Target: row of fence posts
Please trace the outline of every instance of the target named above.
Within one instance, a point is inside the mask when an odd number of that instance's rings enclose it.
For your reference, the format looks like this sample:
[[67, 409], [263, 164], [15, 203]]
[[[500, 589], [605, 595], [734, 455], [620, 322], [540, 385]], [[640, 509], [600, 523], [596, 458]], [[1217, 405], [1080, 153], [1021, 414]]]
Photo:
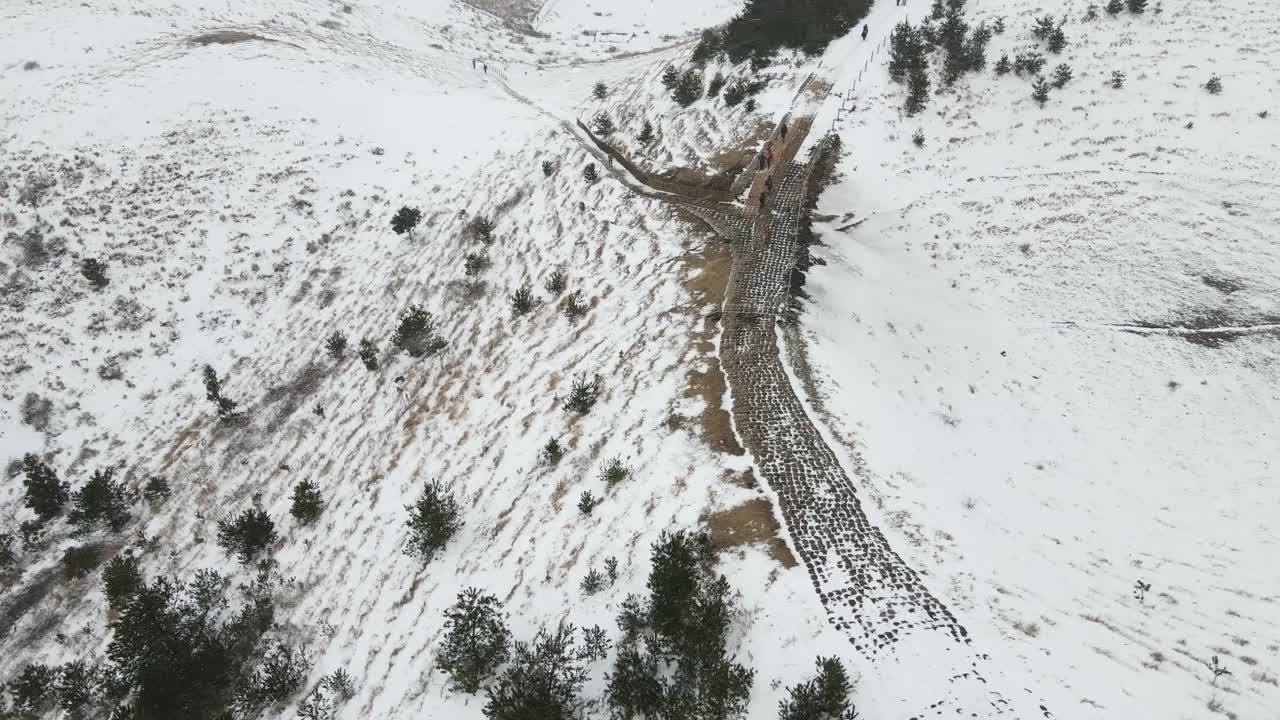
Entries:
[[[843, 117], [854, 109], [854, 92], [864, 75], [868, 73], [880, 50], [886, 46], [890, 39], [891, 35], [884, 35], [874, 47], [871, 56], [867, 58], [854, 81], [850, 85], [846, 93], [833, 93], [841, 99], [841, 103], [832, 122], [829, 132], [834, 132], [836, 126]], [[909, 20], [909, 17], [904, 17], [903, 20]]]

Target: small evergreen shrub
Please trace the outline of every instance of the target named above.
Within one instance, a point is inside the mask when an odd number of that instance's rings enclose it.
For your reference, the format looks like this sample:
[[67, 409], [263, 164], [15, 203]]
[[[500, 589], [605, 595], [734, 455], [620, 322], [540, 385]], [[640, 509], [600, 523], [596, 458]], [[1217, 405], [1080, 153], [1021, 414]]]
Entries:
[[324, 502], [318, 486], [309, 480], [302, 480], [295, 485], [292, 492], [290, 513], [301, 525], [308, 525], [317, 520], [323, 510]]
[[1122, 12], [1125, 8], [1125, 4], [1124, 0], [1110, 0], [1105, 7], [1106, 12], [1114, 16], [1115, 16]]
[[745, 84], [740, 80], [736, 80], [726, 86], [723, 93], [723, 99], [727, 107], [733, 107], [741, 103], [747, 95]]
[[336, 360], [341, 360], [345, 355], [348, 344], [347, 337], [341, 332], [336, 330], [326, 339], [326, 351], [330, 358]]
[[589, 491], [583, 491], [580, 496], [577, 507], [582, 515], [590, 515], [599, 502]]
[[68, 515], [68, 521], [76, 527], [76, 533], [81, 534], [91, 532], [103, 523], [113, 532], [120, 532], [131, 519], [128, 509], [128, 502], [123, 484], [114, 480], [114, 468], [109, 468], [95, 470], [89, 481], [72, 495], [72, 508]]
[[518, 317], [526, 314], [531, 311], [534, 306], [537, 302], [537, 298], [533, 295], [531, 287], [527, 284], [524, 284], [510, 295], [510, 305], [513, 317]]
[[[12, 572], [17, 568], [18, 560], [17, 553], [14, 548], [14, 539], [12, 535], [8, 533], [0, 533], [0, 578]], [[5, 578], [6, 583], [13, 578]]]
[[95, 258], [84, 258], [81, 263], [80, 269], [81, 273], [95, 290], [102, 290], [110, 283], [106, 275], [106, 264]]
[[599, 176], [594, 162], [588, 162], [583, 169], [583, 179], [589, 184], [593, 184], [599, 181]]
[[451, 494], [436, 480], [426, 486], [421, 496], [414, 505], [405, 507], [411, 513], [406, 523], [410, 531], [406, 553], [419, 558], [424, 564], [430, 562], [436, 553], [444, 547], [461, 526], [458, 506]]
[[363, 338], [359, 344], [358, 354], [367, 370], [373, 371], [378, 369], [378, 352], [374, 343], [369, 338]]
[[421, 220], [421, 213], [419, 209], [406, 206], [402, 206], [393, 217], [391, 222], [391, 226], [394, 232], [398, 235], [408, 233], [411, 239], [413, 239], [413, 232], [415, 228]]
[[1130, 13], [1139, 14], [1144, 13], [1147, 5], [1147, 0], [1127, 0], [1127, 6]]
[[563, 401], [562, 406], [565, 411], [586, 415], [597, 401], [602, 390], [601, 379], [597, 374], [591, 381], [587, 381], [585, 375], [577, 375], [574, 380], [567, 398]]
[[1070, 66], [1066, 64], [1060, 64], [1056, 66], [1054, 73], [1053, 87], [1060, 89], [1064, 87], [1073, 77], [1073, 72]]
[[709, 82], [706, 93], [707, 97], [717, 97], [727, 81], [722, 72], [716, 72], [716, 73]]
[[26, 665], [18, 676], [5, 684], [9, 696], [11, 708], [17, 713], [37, 717], [45, 712], [51, 707], [56, 696], [57, 672], [52, 668], [39, 662]]
[[650, 144], [654, 139], [654, 131], [652, 123], [646, 119], [643, 124], [640, 132], [637, 137], [637, 141], [642, 144]]
[[222, 395], [221, 390], [221, 383], [212, 367], [206, 364], [203, 368], [203, 379], [206, 390], [206, 396], [215, 406], [219, 419], [230, 424], [240, 419], [241, 415], [236, 409], [238, 403]]
[[1033, 87], [1032, 98], [1041, 106], [1045, 105], [1048, 100], [1050, 95], [1049, 84], [1043, 76], [1039, 76], [1033, 83]]
[[602, 111], [595, 115], [592, 121], [592, 127], [595, 133], [601, 137], [607, 137], [613, 134], [616, 128], [610, 116]]
[[1042, 54], [1034, 50], [1031, 50], [1024, 53], [1019, 53], [1016, 57], [1014, 63], [1014, 69], [1015, 73], [1020, 75], [1024, 73], [1032, 75], [1039, 74], [1047, 61]]
[[912, 137], [912, 142], [918, 147], [923, 147], [925, 143], [926, 139], [922, 129], [917, 129], [914, 133]]
[[1097, 20], [1099, 16], [1099, 9], [1097, 5], [1091, 3], [1087, 8], [1085, 16], [1083, 18], [1083, 22], [1089, 22]]
[[157, 506], [162, 504], [171, 496], [171, 489], [168, 482], [164, 477], [156, 476], [152, 476], [144, 486], [142, 496], [147, 502], [153, 506]]
[[592, 94], [597, 99], [604, 99], [608, 94], [608, 89], [605, 83], [601, 81], [599, 81], [594, 84]]
[[95, 693], [102, 684], [101, 674], [97, 668], [89, 665], [82, 660], [67, 662], [59, 668], [55, 689], [59, 709], [71, 720], [83, 720], [89, 716], [90, 709], [95, 702]]
[[144, 582], [139, 566], [138, 559], [130, 553], [125, 553], [114, 556], [107, 564], [103, 571], [103, 587], [110, 609], [118, 611], [122, 610], [142, 586]]
[[576, 320], [588, 311], [589, 305], [583, 300], [583, 294], [581, 290], [575, 290], [568, 296], [564, 302], [563, 309], [564, 314], [571, 320]]
[[447, 342], [437, 335], [432, 315], [417, 305], [411, 305], [401, 316], [399, 324], [393, 338], [393, 346], [414, 358], [430, 357], [446, 346]]
[[583, 635], [583, 647], [578, 656], [585, 662], [591, 662], [604, 659], [607, 655], [611, 645], [607, 637], [605, 630], [597, 625], [585, 629]]
[[788, 697], [779, 703], [779, 720], [851, 720], [858, 715], [850, 703], [849, 694], [851, 687], [847, 672], [839, 659], [833, 657], [817, 659], [817, 677], [787, 688]]
[[496, 227], [495, 223], [483, 215], [474, 217], [468, 226], [468, 231], [473, 239], [480, 242], [485, 245], [491, 245], [494, 240], [494, 231]]
[[674, 90], [679, 81], [679, 74], [674, 65], [668, 64], [664, 69], [661, 75], [661, 82], [666, 89], [670, 90]]
[[555, 164], [550, 160], [542, 160], [541, 167], [544, 177], [550, 177], [554, 172], [555, 168]]
[[1066, 47], [1067, 41], [1064, 32], [1060, 26], [1051, 32], [1048, 37], [1048, 48], [1051, 53], [1058, 54]]
[[631, 468], [625, 465], [620, 458], [615, 457], [608, 460], [601, 471], [600, 479], [611, 487], [628, 478], [631, 474]]
[[552, 466], [558, 463], [563, 456], [564, 450], [557, 438], [552, 437], [546, 442], [540, 452], [539, 456], [539, 460], [541, 464]]
[[1006, 27], [1005, 20], [1004, 16], [999, 16], [993, 24], [993, 31], [997, 34], [1004, 34]]
[[1110, 83], [1113, 88], [1118, 89], [1122, 88], [1126, 79], [1126, 74], [1118, 69], [1112, 72]]
[[238, 516], [228, 516], [218, 522], [217, 544], [225, 551], [235, 556], [242, 564], [249, 564], [266, 551], [277, 541], [278, 537], [273, 522], [261, 506], [259, 497], [255, 495], [252, 507], [244, 510]]
[[1052, 15], [1045, 15], [1040, 17], [1036, 18], [1032, 30], [1033, 36], [1038, 40], [1046, 40], [1058, 27], [1056, 22]]
[[744, 110], [748, 113], [754, 112], [757, 106], [756, 102], [754, 98], [748, 97], [743, 104]]
[[1215, 95], [1220, 94], [1223, 88], [1223, 85], [1220, 77], [1215, 74], [1206, 82], [1205, 89], [1211, 94]]
[[549, 294], [553, 296], [557, 296], [561, 294], [567, 286], [567, 278], [565, 274], [562, 270], [557, 268], [552, 273], [544, 284], [544, 287]]
[[616, 557], [611, 556], [605, 559], [605, 566], [606, 572], [610, 585], [612, 585], [618, 580], [618, 573], [617, 568], [618, 562]]
[[464, 274], [469, 278], [477, 277], [482, 272], [490, 267], [491, 263], [490, 259], [487, 253], [469, 253], [465, 256], [464, 263]]
[[994, 67], [996, 74], [1000, 76], [1006, 75], [1011, 71], [1012, 67], [1011, 63], [1007, 54], [1003, 54]]
[[603, 589], [605, 585], [604, 577], [596, 568], [591, 568], [587, 574], [580, 583], [580, 588], [585, 595], [593, 595]]
[[448, 675], [455, 690], [473, 694], [478, 692], [508, 658], [511, 635], [502, 616], [500, 603], [496, 596], [482, 593], [477, 588], [466, 588], [459, 594], [455, 603], [445, 611], [444, 637], [438, 657], [439, 668]]
[[277, 643], [273, 649], [265, 656], [259, 666], [241, 680], [236, 690], [235, 709], [240, 717], [254, 717], [268, 704], [285, 702], [303, 688], [311, 664], [304, 653], [281, 643]]
[[350, 675], [343, 669], [339, 669], [322, 678], [320, 685], [341, 702], [346, 702], [355, 696], [355, 687]]
[[701, 34], [699, 41], [692, 54], [691, 61], [700, 67], [723, 52], [723, 38], [720, 32], [714, 29], [704, 29]]
[[704, 80], [702, 74], [695, 68], [691, 67], [682, 72], [679, 80], [672, 92], [672, 97], [681, 107], [688, 107], [702, 97]]

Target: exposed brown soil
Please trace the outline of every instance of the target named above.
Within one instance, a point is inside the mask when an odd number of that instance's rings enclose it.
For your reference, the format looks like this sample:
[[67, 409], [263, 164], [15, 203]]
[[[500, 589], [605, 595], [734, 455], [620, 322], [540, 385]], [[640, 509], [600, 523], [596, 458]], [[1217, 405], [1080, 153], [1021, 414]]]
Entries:
[[[718, 316], [706, 317], [701, 325], [691, 336], [691, 344], [704, 361], [707, 368], [704, 372], [692, 366], [688, 373], [688, 383], [685, 396], [702, 398], [706, 408], [700, 417], [704, 440], [713, 450], [739, 456], [744, 452], [734, 432], [729, 412], [723, 405], [727, 386], [716, 351], [715, 339], [719, 331]], [[700, 252], [691, 253], [685, 257], [687, 271], [683, 283], [693, 297], [695, 306], [704, 308], [722, 304], [732, 262], [727, 244], [712, 241], [704, 243]]]
[[725, 511], [708, 515], [705, 519], [713, 546], [720, 549], [763, 543], [767, 546], [769, 556], [786, 568], [796, 567], [798, 563], [784, 541], [779, 537], [780, 525], [774, 513], [773, 504], [766, 497], [759, 497]]
[[201, 46], [216, 45], [226, 45], [252, 41], [277, 42], [268, 38], [246, 32], [231, 30], [221, 30], [194, 36], [189, 39], [190, 44]]

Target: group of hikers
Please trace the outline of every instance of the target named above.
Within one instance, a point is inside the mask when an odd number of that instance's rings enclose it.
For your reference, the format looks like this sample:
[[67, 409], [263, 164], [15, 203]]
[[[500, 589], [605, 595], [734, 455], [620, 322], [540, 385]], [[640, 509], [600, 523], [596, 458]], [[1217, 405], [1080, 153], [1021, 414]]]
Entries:
[[[773, 165], [774, 158], [772, 139], [758, 156], [758, 171], [762, 172], [770, 169]], [[772, 173], [765, 177], [764, 189], [759, 196], [759, 209], [763, 212], [768, 196], [772, 193], [774, 184]], [[785, 118], [780, 122], [777, 132], [777, 140], [785, 143], [788, 130], [787, 122]]]

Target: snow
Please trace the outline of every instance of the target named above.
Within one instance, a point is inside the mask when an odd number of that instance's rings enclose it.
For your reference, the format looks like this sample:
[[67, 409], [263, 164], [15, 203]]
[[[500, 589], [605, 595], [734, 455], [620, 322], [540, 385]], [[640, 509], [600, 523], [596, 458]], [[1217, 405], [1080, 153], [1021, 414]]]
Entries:
[[[520, 639], [562, 619], [610, 631], [621, 599], [644, 588], [649, 546], [663, 529], [699, 527], [709, 515], [773, 493], [733, 483], [751, 459], [715, 450], [698, 419], [711, 408], [689, 386], [714, 363], [717, 347], [701, 340], [709, 303], [696, 292], [721, 248], [709, 232], [609, 178], [586, 186], [580, 168], [593, 159], [563, 124], [610, 112], [621, 144], [651, 168], [723, 169], [727, 150], [749, 150], [788, 107], [810, 71], [835, 83], [808, 140], [834, 126], [845, 144], [839, 179], [824, 192], [801, 324], [783, 343], [813, 416], [858, 483], [871, 519], [970, 631], [1000, 692], [1041, 698], [1057, 717], [1211, 717], [1267, 718], [1280, 706], [1274, 463], [1280, 414], [1274, 326], [1280, 314], [1275, 120], [1257, 117], [1274, 100], [1277, 8], [1260, 0], [1168, 2], [1163, 12], [1080, 24], [1085, 3], [1069, 3], [1066, 52], [1077, 78], [1038, 109], [1023, 78], [970, 75], [913, 119], [899, 113], [903, 91], [886, 78], [884, 40], [898, 17], [918, 18], [926, 2], [873, 8], [868, 41], [845, 37], [814, 61], [785, 56], [754, 114], [706, 101], [682, 111], [657, 83], [664, 65], [685, 58], [698, 31], [735, 13], [731, 0], [550, 0], [525, 19], [530, 4], [493, 2], [243, 3], [149, 2], [91, 7], [55, 0], [0, 9], [0, 357], [0, 462], [38, 451], [75, 487], [96, 467], [118, 463], [131, 488], [163, 474], [176, 496], [156, 511], [137, 504], [137, 529], [160, 543], [142, 562], [149, 576], [211, 568], [246, 577], [212, 541], [216, 521], [259, 494], [284, 537], [274, 555], [286, 580], [279, 637], [307, 645], [318, 677], [345, 667], [359, 691], [339, 718], [481, 718], [481, 699], [450, 692], [432, 660], [445, 608], [466, 585], [498, 594]], [[749, 718], [773, 718], [786, 686], [810, 675], [816, 655], [839, 655], [854, 668], [862, 717], [909, 717], [942, 690], [950, 660], [928, 637], [871, 662], [830, 626], [803, 567], [784, 568], [760, 542], [723, 551], [720, 565], [740, 598], [732, 652], [757, 671]], [[106, 608], [97, 576], [58, 585], [3, 638], [5, 677], [29, 661], [59, 662], [104, 651]], [[462, 533], [427, 568], [403, 554], [405, 510], [429, 480], [444, 481], [464, 508]], [[433, 312], [450, 347], [425, 362], [390, 355], [388, 334], [410, 302]], [[988, 57], [1029, 46], [1034, 2], [972, 2], [971, 17], [1007, 20]], [[463, 255], [483, 250], [463, 229], [477, 213], [498, 221], [482, 295], [464, 292]], [[207, 362], [253, 419], [244, 429], [219, 427], [199, 382]], [[322, 344], [333, 329], [378, 341], [385, 367], [371, 374], [354, 357], [332, 362]], [[287, 514], [293, 484], [315, 479], [329, 502], [317, 528], [297, 528]], [[559, 267], [592, 306], [576, 323], [565, 318], [541, 284]], [[604, 398], [583, 418], [558, 407], [575, 374], [602, 375]], [[73, 541], [62, 528], [0, 599], [52, 567]], [[577, 583], [610, 556], [620, 560], [617, 585], [586, 598]], [[29, 176], [49, 172], [58, 182], [36, 210], [16, 201]], [[37, 431], [20, 416], [28, 392], [53, 401], [51, 427]], [[76, 271], [83, 256], [106, 259], [111, 286], [95, 294]], [[526, 281], [543, 302], [527, 317], [512, 320], [505, 297]], [[424, 210], [413, 239], [389, 232], [388, 217], [404, 203]], [[29, 518], [12, 472], [0, 496], [8, 526]], [[49, 259], [29, 263], [15, 236], [41, 226]], [[634, 476], [611, 490], [597, 476], [608, 458], [623, 457]], [[556, 436], [569, 450], [556, 468], [537, 465], [538, 448]], [[191, 44], [192, 38], [231, 30], [255, 38], [229, 44]], [[1203, 662], [1215, 654], [1232, 671], [1211, 687]], [[587, 695], [598, 697], [611, 660], [594, 663]], [[586, 518], [575, 507], [584, 489], [603, 500]], [[658, 138], [646, 148], [632, 140], [647, 118]], [[1199, 86], [1216, 71], [1226, 90], [1212, 97]], [[1130, 74], [1123, 90], [1106, 85], [1113, 68]], [[1132, 596], [1137, 579], [1153, 584], [1143, 603]]]

